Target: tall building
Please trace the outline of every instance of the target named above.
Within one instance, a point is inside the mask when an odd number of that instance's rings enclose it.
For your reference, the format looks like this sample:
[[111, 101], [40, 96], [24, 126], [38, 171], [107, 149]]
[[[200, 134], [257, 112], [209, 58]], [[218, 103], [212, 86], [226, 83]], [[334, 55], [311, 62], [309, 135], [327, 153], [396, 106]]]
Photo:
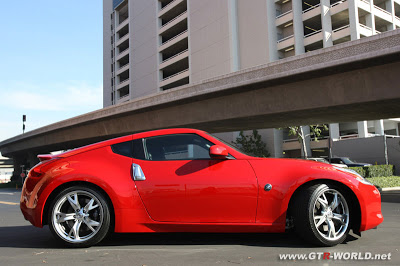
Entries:
[[[207, 79], [319, 49], [370, 36], [382, 32], [400, 28], [400, 0], [242, 0], [103, 0], [104, 44], [104, 86], [103, 102], [106, 107], [187, 84], [199, 82]], [[329, 133], [334, 140], [341, 140], [346, 133], [346, 128], [351, 128], [352, 135], [361, 138], [369, 137], [369, 131], [377, 135], [385, 133], [385, 129], [398, 134], [398, 121], [379, 120], [370, 122], [364, 121], [345, 124], [331, 124]], [[300, 146], [292, 142], [284, 130], [268, 129], [263, 133], [273, 156], [280, 157], [290, 154], [293, 158], [299, 156]], [[238, 135], [234, 133], [221, 134], [226, 140], [233, 140]], [[314, 144], [309, 140], [307, 146], [312, 152], [313, 145], [320, 151], [323, 144]]]
[[176, 87], [262, 64], [368, 36], [400, 27], [400, 0], [257, 0], [103, 0], [104, 41], [104, 106], [108, 106]]

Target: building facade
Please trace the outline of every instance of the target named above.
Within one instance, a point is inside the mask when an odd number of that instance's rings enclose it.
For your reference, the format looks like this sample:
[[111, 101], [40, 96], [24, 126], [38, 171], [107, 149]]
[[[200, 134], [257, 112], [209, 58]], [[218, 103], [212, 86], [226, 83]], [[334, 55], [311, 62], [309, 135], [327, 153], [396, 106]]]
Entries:
[[247, 68], [349, 41], [369, 36], [400, 27], [400, 0], [310, 0], [304, 1], [290, 0], [110, 0], [104, 0], [103, 4], [104, 50], [104, 91], [103, 102], [105, 107], [183, 85], [200, 81]]
[[[251, 0], [103, 0], [104, 52], [104, 84], [103, 103], [104, 107], [117, 104], [187, 84], [199, 82], [218, 76], [342, 43], [370, 36], [382, 32], [400, 28], [400, 0]], [[348, 123], [330, 124], [328, 134], [335, 142], [351, 138], [365, 138], [387, 134], [398, 136], [398, 120], [379, 120]], [[284, 130], [273, 129], [260, 130], [267, 143], [271, 154], [276, 157], [301, 157], [300, 145]], [[309, 139], [306, 146], [312, 156], [326, 156], [327, 139], [316, 142]], [[236, 138], [237, 132], [227, 132], [219, 135], [229, 141]], [[303, 131], [308, 132], [309, 128], [305, 126]]]

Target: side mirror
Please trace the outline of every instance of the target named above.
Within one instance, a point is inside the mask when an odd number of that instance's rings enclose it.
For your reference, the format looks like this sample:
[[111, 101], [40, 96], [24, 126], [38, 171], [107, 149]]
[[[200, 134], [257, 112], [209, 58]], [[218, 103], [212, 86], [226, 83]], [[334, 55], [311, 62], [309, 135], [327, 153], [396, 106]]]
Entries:
[[210, 152], [209, 150], [210, 156], [211, 158], [220, 159], [224, 159], [228, 156], [228, 152], [226, 148], [222, 146], [218, 145], [214, 145], [210, 147]]

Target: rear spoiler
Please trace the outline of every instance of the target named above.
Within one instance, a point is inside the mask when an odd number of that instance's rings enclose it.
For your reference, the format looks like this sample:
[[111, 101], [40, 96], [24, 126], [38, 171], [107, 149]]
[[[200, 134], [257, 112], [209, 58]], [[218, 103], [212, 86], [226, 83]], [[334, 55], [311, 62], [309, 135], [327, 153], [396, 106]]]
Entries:
[[39, 155], [37, 156], [40, 161], [41, 162], [42, 162], [53, 159], [54, 157], [54, 156], [50, 154], [47, 154], [43, 155]]

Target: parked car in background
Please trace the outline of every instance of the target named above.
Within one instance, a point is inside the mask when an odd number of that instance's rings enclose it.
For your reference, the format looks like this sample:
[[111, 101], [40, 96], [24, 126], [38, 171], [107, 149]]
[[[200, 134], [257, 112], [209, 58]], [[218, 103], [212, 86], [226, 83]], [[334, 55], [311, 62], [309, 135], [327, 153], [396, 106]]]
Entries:
[[338, 167], [346, 168], [349, 167], [345, 164], [339, 163], [331, 163], [327, 160], [324, 158], [307, 158], [307, 160], [310, 160], [324, 163], [331, 164]]
[[349, 167], [358, 167], [371, 166], [371, 164], [367, 163], [361, 163], [350, 160], [348, 157], [334, 157], [330, 159], [330, 163], [333, 164], [344, 164], [348, 166]]

